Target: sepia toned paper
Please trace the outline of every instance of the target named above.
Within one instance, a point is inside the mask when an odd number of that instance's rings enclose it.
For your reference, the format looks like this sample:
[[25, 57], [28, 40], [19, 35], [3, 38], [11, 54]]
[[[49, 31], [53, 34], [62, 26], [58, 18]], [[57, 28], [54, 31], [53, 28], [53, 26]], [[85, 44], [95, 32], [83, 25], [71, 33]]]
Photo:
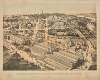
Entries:
[[0, 80], [23, 80], [21, 79], [28, 80], [30, 79], [35, 80], [45, 80], [43, 79], [50, 80], [67, 80], [65, 79], [72, 80], [98, 80], [100, 79], [99, 74], [99, 51], [99, 18], [99, 3], [98, 1], [90, 0], [83, 0], [85, 1], [79, 0], [71, 1], [63, 0], [32, 0], [11, 0], [10, 2], [7, 0], [3, 0], [1, 5], [0, 24], [1, 24], [0, 31], [0, 53], [1, 51], [0, 59], [1, 57], [0, 64]]

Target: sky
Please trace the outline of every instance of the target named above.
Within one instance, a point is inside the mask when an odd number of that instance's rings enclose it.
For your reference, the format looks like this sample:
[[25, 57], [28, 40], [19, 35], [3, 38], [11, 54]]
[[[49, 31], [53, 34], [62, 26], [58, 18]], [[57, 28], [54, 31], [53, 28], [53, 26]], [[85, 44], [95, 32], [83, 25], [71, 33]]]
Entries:
[[77, 14], [82, 13], [94, 13], [96, 9], [95, 2], [94, 0], [3, 0], [2, 4], [4, 5], [2, 5], [3, 9], [3, 14], [28, 14], [41, 13], [43, 9], [44, 14], [45, 13], [61, 13], [70, 14], [74, 14], [75, 12], [75, 14], [79, 13]]

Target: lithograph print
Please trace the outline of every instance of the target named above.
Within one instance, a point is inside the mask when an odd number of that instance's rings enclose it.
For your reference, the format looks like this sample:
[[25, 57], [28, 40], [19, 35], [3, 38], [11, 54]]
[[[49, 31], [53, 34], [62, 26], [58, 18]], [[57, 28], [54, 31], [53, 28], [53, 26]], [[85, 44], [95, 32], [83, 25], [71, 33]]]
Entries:
[[4, 15], [3, 18], [3, 70], [11, 70], [9, 71], [16, 70], [22, 70], [41, 71], [45, 71], [66, 70], [64, 71], [71, 70], [97, 70], [97, 41], [96, 32], [97, 34], [96, 27], [96, 13], [71, 14], [59, 13], [44, 13], [42, 9], [41, 12], [41, 13], [34, 14], [18, 15]]

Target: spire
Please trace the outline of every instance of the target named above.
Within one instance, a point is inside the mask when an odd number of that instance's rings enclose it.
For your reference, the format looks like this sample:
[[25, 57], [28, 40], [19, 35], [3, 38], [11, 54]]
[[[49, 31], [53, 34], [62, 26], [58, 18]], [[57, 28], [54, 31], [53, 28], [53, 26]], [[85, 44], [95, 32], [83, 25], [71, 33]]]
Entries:
[[42, 13], [43, 15], [43, 11], [42, 9]]

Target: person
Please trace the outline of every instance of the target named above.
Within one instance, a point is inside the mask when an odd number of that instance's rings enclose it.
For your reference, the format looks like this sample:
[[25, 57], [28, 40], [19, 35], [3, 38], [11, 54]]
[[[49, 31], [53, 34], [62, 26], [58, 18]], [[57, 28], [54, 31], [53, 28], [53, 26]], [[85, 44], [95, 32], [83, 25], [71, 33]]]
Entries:
[[49, 45], [48, 48], [48, 54], [53, 54], [52, 45]]
[[75, 49], [75, 51], [79, 51], [77, 50], [81, 49], [81, 44], [77, 43]]

